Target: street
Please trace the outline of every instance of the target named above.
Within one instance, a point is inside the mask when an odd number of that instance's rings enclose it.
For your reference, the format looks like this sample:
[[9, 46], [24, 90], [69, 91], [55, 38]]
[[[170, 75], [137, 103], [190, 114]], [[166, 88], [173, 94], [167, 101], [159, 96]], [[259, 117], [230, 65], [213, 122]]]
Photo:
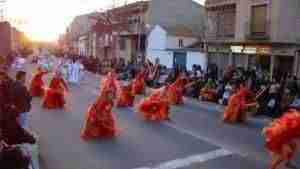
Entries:
[[[141, 120], [134, 108], [114, 109], [117, 119], [118, 128], [122, 130], [116, 139], [98, 140], [87, 142], [80, 140], [80, 131], [83, 124], [85, 113], [88, 107], [96, 98], [101, 77], [87, 72], [85, 79], [80, 86], [71, 86], [67, 99], [68, 105], [66, 111], [62, 110], [46, 110], [41, 108], [41, 99], [34, 98], [30, 121], [32, 129], [39, 134], [40, 138], [39, 142], [40, 146], [40, 157], [41, 169], [268, 169], [269, 156], [264, 148], [264, 139], [261, 133], [262, 129], [270, 120], [259, 118], [251, 118], [247, 124], [239, 125], [229, 125], [221, 123], [222, 107], [210, 103], [201, 103], [195, 100], [189, 99], [185, 99], [185, 105], [181, 106], [173, 106], [171, 110], [171, 122], [151, 123]], [[28, 73], [29, 75], [33, 67], [28, 66]], [[299, 158], [296, 164], [300, 164]], [[136, 101], [142, 98], [141, 95]], [[49, 81], [49, 75], [46, 80]]]
[[[34, 0], [0, 0], [0, 169], [150, 169], [284, 169], [295, 166], [300, 167], [300, 62], [300, 0], [281, 1], [277, 0], [108, 0], [61, 0], [57, 1], [49, 0], [40, 1]], [[132, 104], [132, 94], [144, 91], [144, 82], [146, 86], [146, 94], [135, 96], [134, 107], [118, 108], [113, 106], [113, 92], [102, 90], [99, 98], [100, 88], [118, 90], [119, 97], [115, 104]], [[120, 73], [119, 79], [133, 79], [122, 86], [115, 83], [114, 77], [100, 86], [103, 75], [113, 71]], [[83, 140], [81, 137], [98, 135], [118, 136], [108, 139]], [[150, 95], [151, 88], [166, 87], [160, 91], [138, 106], [141, 100]], [[44, 107], [55, 108], [64, 106], [63, 91], [65, 94], [65, 109], [44, 109], [41, 104], [46, 97]], [[170, 107], [170, 112], [166, 112], [169, 103], [182, 103], [182, 97], [185, 104]], [[25, 151], [12, 152], [21, 146]], [[30, 96], [41, 96], [44, 92], [45, 98], [33, 98]], [[80, 134], [84, 125], [87, 135]], [[67, 86], [61, 79], [62, 75], [68, 82]], [[111, 113], [116, 119], [116, 130]], [[25, 143], [36, 143], [29, 146]], [[39, 162], [40, 167], [35, 166]]]

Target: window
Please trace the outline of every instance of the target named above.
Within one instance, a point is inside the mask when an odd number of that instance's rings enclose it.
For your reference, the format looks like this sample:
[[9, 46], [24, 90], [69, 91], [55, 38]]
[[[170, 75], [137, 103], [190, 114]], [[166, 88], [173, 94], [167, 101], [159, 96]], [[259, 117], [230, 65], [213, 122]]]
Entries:
[[124, 37], [120, 37], [119, 41], [120, 49], [121, 50], [125, 50], [126, 48], [126, 39]]
[[251, 9], [252, 14], [251, 21], [251, 33], [253, 34], [257, 34], [266, 33], [267, 27], [267, 5], [261, 5], [257, 6], [252, 6], [252, 11]]
[[130, 18], [129, 16], [128, 20], [128, 24], [133, 24], [134, 22], [131, 16]]
[[231, 6], [229, 7], [224, 7], [224, 8], [217, 11], [217, 36], [220, 37], [234, 37], [235, 31], [235, 21], [236, 15], [235, 6]]
[[179, 48], [183, 48], [184, 47], [183, 40], [184, 39], [179, 39]]
[[137, 23], [141, 23], [142, 19], [141, 20], [141, 16], [137, 16], [136, 21], [137, 19]]

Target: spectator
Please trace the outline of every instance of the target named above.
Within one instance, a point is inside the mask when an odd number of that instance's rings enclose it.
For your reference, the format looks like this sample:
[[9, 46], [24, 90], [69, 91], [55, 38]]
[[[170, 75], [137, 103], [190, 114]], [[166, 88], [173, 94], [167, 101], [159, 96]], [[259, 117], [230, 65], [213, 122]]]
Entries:
[[25, 156], [24, 154], [19, 148], [7, 146], [3, 141], [0, 144], [0, 169], [28, 169], [30, 162], [30, 158]]
[[0, 140], [6, 141], [5, 142], [9, 145], [13, 145], [27, 143], [34, 144], [35, 142], [35, 138], [20, 126], [21, 125], [17, 122], [18, 112], [17, 108], [13, 100], [12, 91], [12, 85], [13, 85], [12, 81], [5, 72], [0, 72], [0, 129], [2, 138], [0, 138]]
[[216, 98], [217, 94], [215, 88], [216, 90], [216, 86], [213, 80], [211, 79], [209, 79], [204, 87], [201, 89], [200, 94], [200, 100], [204, 101], [208, 101], [215, 102], [216, 100]]
[[29, 128], [28, 123], [28, 113], [31, 109], [31, 101], [32, 99], [28, 90], [25, 85], [26, 77], [26, 72], [20, 71], [16, 73], [16, 80], [13, 85], [12, 98], [14, 102], [18, 112], [17, 113], [19, 114], [18, 119], [19, 124], [25, 129]]
[[159, 87], [159, 82], [161, 74], [161, 67], [159, 63], [159, 58], [156, 58], [155, 60], [155, 64], [152, 68], [152, 70], [150, 70], [150, 73], [148, 79], [148, 84], [152, 87]]

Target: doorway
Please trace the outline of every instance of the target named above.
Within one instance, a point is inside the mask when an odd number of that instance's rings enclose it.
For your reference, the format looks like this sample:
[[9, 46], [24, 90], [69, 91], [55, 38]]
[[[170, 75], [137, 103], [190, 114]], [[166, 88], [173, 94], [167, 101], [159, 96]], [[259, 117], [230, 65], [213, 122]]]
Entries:
[[174, 52], [174, 56], [173, 65], [174, 67], [178, 66], [182, 67], [186, 69], [187, 57], [187, 53], [185, 52]]
[[294, 65], [294, 57], [292, 56], [276, 56], [276, 63], [277, 63], [275, 67], [275, 76], [276, 74], [277, 78], [280, 78], [281, 79], [286, 77], [287, 75], [292, 74]]

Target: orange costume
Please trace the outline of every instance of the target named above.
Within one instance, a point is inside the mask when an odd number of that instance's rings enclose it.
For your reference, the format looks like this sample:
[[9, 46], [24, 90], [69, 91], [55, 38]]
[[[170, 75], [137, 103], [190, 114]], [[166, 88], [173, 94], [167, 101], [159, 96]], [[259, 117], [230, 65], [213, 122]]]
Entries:
[[230, 97], [228, 106], [225, 109], [223, 120], [225, 122], [245, 122], [247, 118], [246, 109], [246, 97], [251, 93], [245, 88], [241, 88], [238, 92]]
[[113, 101], [110, 95], [111, 94], [113, 94], [112, 88], [105, 90], [103, 90], [95, 103], [89, 107], [89, 108], [86, 114], [84, 125], [81, 131], [81, 138], [85, 140], [97, 138], [105, 138], [114, 137], [117, 135], [118, 131], [116, 125], [116, 121], [114, 117], [112, 111], [111, 113], [113, 106]]
[[54, 109], [63, 108], [66, 102], [65, 101], [65, 91], [68, 91], [68, 88], [66, 83], [62, 78], [55, 76], [51, 81], [49, 88], [48, 87], [45, 91], [45, 94], [43, 102], [43, 107], [49, 109]]
[[145, 88], [145, 71], [140, 71], [142, 72], [138, 73], [135, 79], [133, 79], [132, 84], [132, 91], [134, 95], [142, 94], [144, 92]]
[[206, 86], [205, 87], [201, 89], [200, 94], [202, 100], [205, 101], [215, 101], [216, 94], [215, 90], [211, 89]]
[[184, 87], [186, 83], [186, 80], [183, 78], [178, 78], [175, 82], [168, 87], [168, 99], [169, 103], [174, 105], [179, 104], [183, 104], [183, 93]]
[[296, 140], [300, 138], [300, 113], [295, 110], [291, 110], [278, 119], [274, 120], [269, 126], [263, 129], [263, 133], [265, 137], [266, 141], [266, 147], [273, 157], [278, 156], [276, 157], [280, 157], [278, 159], [273, 161], [272, 164], [271, 169], [275, 169], [276, 167], [280, 165], [280, 163], [284, 161], [288, 161], [289, 162], [294, 156], [296, 152], [297, 144]]
[[116, 77], [116, 74], [112, 72], [109, 72], [103, 79], [101, 83], [100, 90], [100, 92], [105, 91], [111, 89], [112, 89], [112, 91], [116, 92], [117, 90], [117, 86], [118, 88], [119, 83]]
[[117, 95], [117, 106], [120, 107], [132, 107], [134, 103], [134, 100], [135, 96], [133, 94], [131, 88], [132, 90], [132, 85], [130, 84], [128, 85], [123, 85], [125, 86], [120, 85], [118, 86]]
[[159, 89], [152, 92], [152, 93], [149, 97], [142, 100], [138, 106], [138, 111], [142, 117], [146, 120], [153, 121], [157, 121], [168, 120], [169, 118], [169, 103], [166, 94], [167, 87], [165, 88]]
[[32, 97], [42, 97], [44, 93], [43, 86], [44, 88], [44, 83], [42, 79], [45, 74], [47, 74], [47, 72], [44, 72], [40, 69], [38, 69], [37, 73], [34, 74], [32, 79], [31, 81], [30, 88], [30, 92]]

